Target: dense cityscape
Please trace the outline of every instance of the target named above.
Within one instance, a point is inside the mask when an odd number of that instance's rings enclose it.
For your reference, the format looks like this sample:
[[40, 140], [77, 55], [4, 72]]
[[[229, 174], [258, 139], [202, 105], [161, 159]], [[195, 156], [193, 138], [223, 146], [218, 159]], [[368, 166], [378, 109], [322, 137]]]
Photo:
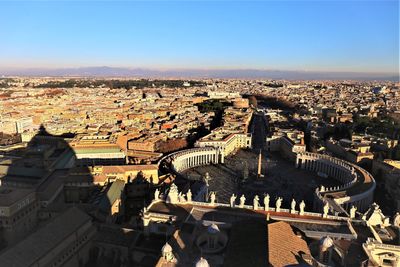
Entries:
[[398, 266], [400, 262], [400, 183], [400, 84], [393, 82], [250, 80], [228, 79], [180, 80], [101, 78], [35, 78], [12, 77], [0, 79], [0, 145], [0, 223], [0, 266], [286, 266], [294, 263], [303, 266]]
[[0, 5], [0, 267], [400, 267], [400, 77], [399, 0], [293, 0], [285, 1], [209, 0], [205, 1], [169, 0], [139, 1], [135, 0], [5, 1]]

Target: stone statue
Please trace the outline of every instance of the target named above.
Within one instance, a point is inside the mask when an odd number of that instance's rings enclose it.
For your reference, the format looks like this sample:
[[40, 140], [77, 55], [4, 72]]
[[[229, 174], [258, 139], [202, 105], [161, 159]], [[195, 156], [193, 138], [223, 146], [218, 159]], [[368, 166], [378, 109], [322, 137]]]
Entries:
[[397, 212], [394, 217], [393, 220], [393, 225], [398, 228], [400, 228], [400, 214]]
[[300, 215], [304, 215], [304, 212], [305, 204], [304, 200], [300, 202], [302, 203], [299, 204], [300, 211]]
[[236, 199], [237, 198], [235, 194], [232, 194], [231, 198], [230, 196], [230, 207], [235, 207], [235, 203]]
[[213, 204], [214, 206], [215, 202], [216, 197], [215, 192], [211, 192], [210, 197], [210, 202], [212, 206]]
[[253, 208], [254, 210], [258, 210], [259, 206], [259, 199], [258, 195], [255, 195], [254, 199], [253, 200]]
[[280, 208], [282, 204], [282, 200], [283, 200], [280, 196], [276, 201], [276, 212], [280, 212]]
[[326, 202], [323, 208], [323, 217], [326, 218], [328, 214], [329, 210], [329, 204]]
[[159, 196], [160, 192], [159, 189], [156, 189], [154, 193], [154, 199], [155, 201], [159, 200]]
[[350, 217], [351, 219], [355, 218], [357, 208], [353, 205], [350, 210]]
[[181, 202], [186, 202], [186, 200], [184, 194], [181, 193], [181, 191], [178, 195], [178, 201]]
[[166, 202], [174, 204], [179, 202], [179, 194], [177, 186], [173, 183], [170, 187], [170, 189], [167, 196]]
[[189, 189], [186, 195], [187, 197], [187, 202], [192, 202], [192, 193], [190, 189]]
[[209, 186], [209, 181], [211, 180], [210, 176], [208, 172], [206, 172], [204, 178], [204, 180], [206, 184], [206, 186]]
[[245, 196], [242, 194], [242, 196], [240, 198], [240, 206], [239, 204], [240, 208], [243, 208], [246, 200]]
[[178, 188], [175, 183], [172, 183], [170, 187], [170, 192], [176, 193], [175, 192], [177, 193], [178, 192]]
[[291, 205], [291, 209], [290, 213], [294, 214], [296, 212], [295, 207], [296, 209], [296, 203], [295, 199], [292, 199]]
[[267, 211], [269, 210], [269, 206], [270, 198], [269, 194], [268, 194], [264, 196], [264, 210]]

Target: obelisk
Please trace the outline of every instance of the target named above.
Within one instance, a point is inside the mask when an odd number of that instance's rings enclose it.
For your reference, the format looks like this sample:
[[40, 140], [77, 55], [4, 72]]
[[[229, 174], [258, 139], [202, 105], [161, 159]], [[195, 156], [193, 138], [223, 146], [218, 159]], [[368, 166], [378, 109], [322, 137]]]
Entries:
[[257, 177], [260, 178], [261, 178], [261, 174], [262, 176], [261, 172], [262, 164], [261, 166], [262, 158], [261, 150], [260, 148], [258, 163], [258, 168]]

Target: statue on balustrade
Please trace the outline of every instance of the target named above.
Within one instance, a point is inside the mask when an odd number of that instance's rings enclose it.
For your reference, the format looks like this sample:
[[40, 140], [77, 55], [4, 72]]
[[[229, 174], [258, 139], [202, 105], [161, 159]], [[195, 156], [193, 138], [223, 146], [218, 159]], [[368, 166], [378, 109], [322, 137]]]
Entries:
[[236, 199], [237, 198], [235, 194], [232, 194], [231, 198], [230, 196], [230, 207], [235, 207], [235, 203]]
[[246, 199], [244, 195], [243, 194], [240, 198], [240, 207], [243, 208], [245, 203]]
[[305, 203], [303, 199], [299, 205], [300, 211], [300, 215], [304, 215]]
[[216, 197], [215, 192], [211, 192], [210, 197], [210, 202], [213, 206], [215, 203], [215, 201]]
[[259, 199], [258, 195], [255, 195], [254, 199], [253, 200], [253, 208], [254, 210], [258, 210], [259, 206]]
[[276, 201], [276, 212], [280, 212], [281, 204], [282, 206], [282, 200], [283, 200], [280, 196]]
[[190, 189], [189, 189], [186, 195], [187, 197], [187, 202], [192, 202], [192, 193]]
[[295, 211], [296, 203], [295, 199], [292, 199], [291, 206], [291, 211], [289, 212], [294, 213], [295, 213], [296, 209]]
[[269, 206], [270, 198], [269, 194], [268, 194], [264, 196], [264, 210], [267, 211], [269, 210]]
[[160, 192], [159, 189], [156, 189], [154, 193], [154, 199], [155, 201], [159, 200], [159, 196]]

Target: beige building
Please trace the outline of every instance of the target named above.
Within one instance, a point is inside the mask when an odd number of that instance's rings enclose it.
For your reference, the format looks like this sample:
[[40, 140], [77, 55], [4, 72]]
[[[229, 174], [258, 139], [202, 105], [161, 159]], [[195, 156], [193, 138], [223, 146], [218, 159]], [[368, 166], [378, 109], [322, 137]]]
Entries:
[[2, 247], [12, 245], [25, 237], [37, 224], [37, 212], [39, 208], [39, 204], [36, 197], [36, 193], [32, 189], [12, 188], [1, 186], [0, 189], [0, 237], [0, 244]]
[[89, 251], [91, 244], [91, 238], [95, 235], [96, 231], [92, 223], [91, 217], [77, 208], [73, 207], [58, 216], [44, 226], [28, 236], [24, 240], [0, 253], [0, 266], [24, 267], [61, 266], [70, 267], [83, 266], [89, 259]]
[[400, 161], [388, 160], [383, 161], [375, 159], [372, 164], [372, 173], [376, 176], [377, 182], [380, 187], [383, 187], [388, 197], [393, 203], [395, 208], [400, 209]]
[[279, 151], [282, 156], [290, 160], [294, 161], [297, 153], [302, 153], [306, 152], [306, 147], [304, 144], [304, 133], [299, 131], [286, 131], [280, 130], [276, 132], [271, 136], [266, 138], [266, 142], [265, 149], [268, 151]]
[[222, 152], [225, 157], [230, 154], [236, 150], [242, 148], [252, 148], [251, 138], [251, 134], [235, 133], [227, 133], [223, 131], [218, 132], [216, 131], [206, 136], [199, 140], [195, 143], [195, 147], [212, 147], [217, 148]]
[[[130, 165], [108, 166], [98, 166], [90, 167], [91, 172], [95, 178], [96, 183], [101, 185], [107, 182], [113, 181], [117, 179], [123, 180], [126, 183], [135, 179], [138, 175], [142, 176], [147, 180], [153, 184], [158, 184], [159, 180], [158, 179], [158, 165], [152, 165]], [[105, 178], [102, 181], [101, 178]]]

